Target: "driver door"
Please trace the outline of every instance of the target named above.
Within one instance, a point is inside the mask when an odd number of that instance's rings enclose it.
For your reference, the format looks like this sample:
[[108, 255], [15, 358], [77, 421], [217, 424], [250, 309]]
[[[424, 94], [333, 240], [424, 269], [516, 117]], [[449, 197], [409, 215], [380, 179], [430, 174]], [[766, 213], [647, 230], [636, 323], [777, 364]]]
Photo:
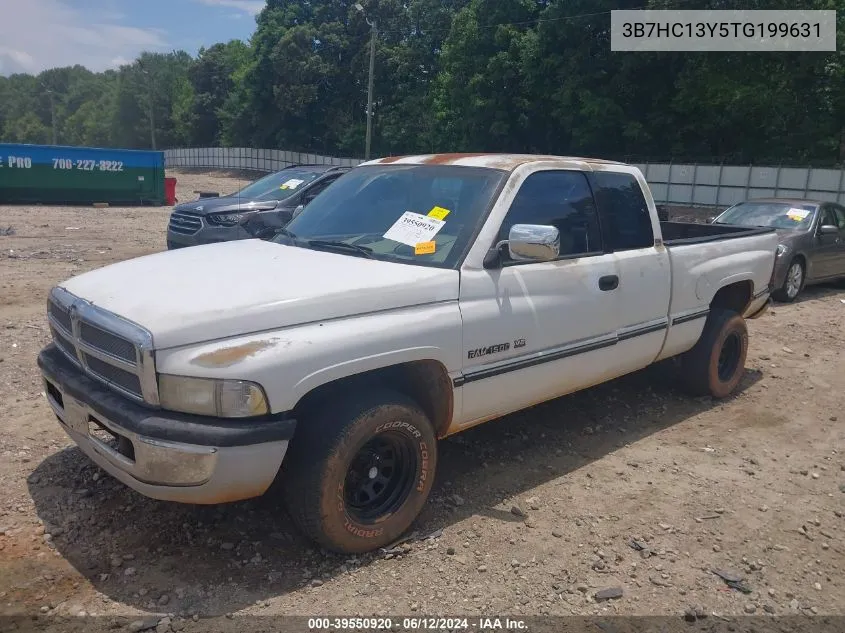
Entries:
[[[626, 339], [622, 344], [618, 333], [626, 322], [626, 307], [621, 300], [620, 278], [624, 281], [626, 257], [605, 250], [595, 202], [586, 175], [580, 171], [550, 170], [534, 172], [523, 182], [501, 226], [498, 240], [506, 239], [513, 224], [538, 224], [555, 226], [560, 231], [560, 256], [555, 261], [535, 262], [510, 261], [505, 253], [502, 267], [494, 269], [462, 268], [459, 304], [463, 321], [463, 375], [461, 427], [520, 409], [603, 381], [645, 365], [658, 353], [664, 331]], [[644, 285], [637, 274], [632, 280], [644, 295], [649, 295], [648, 287], [669, 291], [662, 278]], [[668, 301], [646, 298], [654, 311], [664, 311]]]
[[826, 225], [839, 226], [833, 205], [824, 203], [819, 210], [819, 216], [815, 230], [816, 247], [812, 265], [814, 279], [823, 279], [833, 277], [840, 274], [845, 265], [843, 261], [845, 254], [845, 242], [843, 242], [843, 231], [841, 227], [838, 234], [821, 234], [821, 227]]

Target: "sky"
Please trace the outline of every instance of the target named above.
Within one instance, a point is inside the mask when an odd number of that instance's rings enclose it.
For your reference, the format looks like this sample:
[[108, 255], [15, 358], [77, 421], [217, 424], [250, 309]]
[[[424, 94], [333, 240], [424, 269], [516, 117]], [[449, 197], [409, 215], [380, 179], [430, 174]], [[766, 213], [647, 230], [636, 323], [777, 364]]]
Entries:
[[23, 72], [34, 74], [48, 68], [80, 64], [94, 71], [100, 71], [131, 62], [141, 51], [164, 52], [182, 49], [194, 55], [200, 47], [235, 39], [249, 39], [255, 28], [255, 17], [264, 5], [264, 0], [0, 0], [0, 76]]

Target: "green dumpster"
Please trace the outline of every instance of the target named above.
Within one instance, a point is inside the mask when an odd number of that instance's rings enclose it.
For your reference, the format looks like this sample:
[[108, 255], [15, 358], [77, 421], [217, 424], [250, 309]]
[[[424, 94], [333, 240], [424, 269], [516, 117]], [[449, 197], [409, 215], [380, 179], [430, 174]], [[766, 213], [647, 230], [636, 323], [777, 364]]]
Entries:
[[0, 203], [42, 203], [49, 204], [104, 203], [115, 205], [161, 205], [165, 203], [165, 189], [164, 152], [148, 151], [20, 144], [0, 144]]

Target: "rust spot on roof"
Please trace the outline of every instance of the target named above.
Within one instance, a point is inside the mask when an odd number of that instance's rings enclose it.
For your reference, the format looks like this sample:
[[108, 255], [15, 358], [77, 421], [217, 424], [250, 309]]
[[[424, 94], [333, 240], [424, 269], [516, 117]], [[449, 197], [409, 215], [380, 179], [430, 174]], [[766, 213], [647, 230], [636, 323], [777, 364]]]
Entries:
[[495, 155], [488, 153], [445, 153], [443, 154], [436, 154], [425, 160], [423, 162], [427, 164], [437, 165], [454, 163], [460, 159], [482, 157]]
[[209, 368], [219, 368], [231, 366], [259, 352], [274, 346], [277, 344], [277, 338], [263, 341], [253, 341], [248, 343], [221, 348], [210, 352], [204, 353], [194, 358], [191, 362], [196, 365]]
[[387, 164], [396, 162], [401, 159], [405, 156], [391, 156], [389, 157], [383, 158], [378, 161], [379, 163], [383, 164]]

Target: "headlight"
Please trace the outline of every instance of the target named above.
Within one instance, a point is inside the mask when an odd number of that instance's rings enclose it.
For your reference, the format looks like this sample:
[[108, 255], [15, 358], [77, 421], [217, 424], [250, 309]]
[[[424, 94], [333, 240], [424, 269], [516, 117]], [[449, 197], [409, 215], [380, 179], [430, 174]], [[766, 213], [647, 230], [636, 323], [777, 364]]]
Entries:
[[224, 226], [233, 226], [239, 223], [243, 218], [245, 214], [241, 213], [222, 213], [218, 214], [211, 214], [207, 217], [211, 223]]
[[777, 247], [777, 252], [776, 250], [777, 257], [780, 257], [784, 255], [789, 252], [789, 248], [785, 245], [780, 243]]
[[161, 374], [159, 378], [159, 392], [161, 406], [165, 409], [201, 415], [230, 418], [240, 418], [264, 415], [270, 412], [266, 396], [261, 386], [253, 382], [234, 380], [209, 379]]

